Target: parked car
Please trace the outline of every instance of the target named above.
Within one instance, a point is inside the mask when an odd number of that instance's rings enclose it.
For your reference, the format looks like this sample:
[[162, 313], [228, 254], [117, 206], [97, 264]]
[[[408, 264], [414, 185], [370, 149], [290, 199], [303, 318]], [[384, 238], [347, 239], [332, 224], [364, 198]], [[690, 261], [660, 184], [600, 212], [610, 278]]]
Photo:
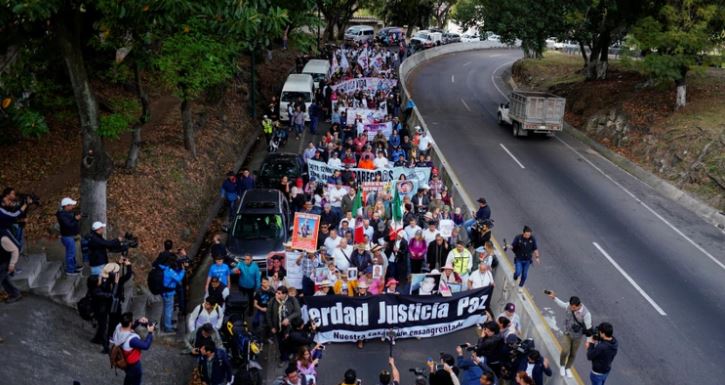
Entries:
[[461, 37], [459, 34], [451, 32], [446, 32], [444, 33], [443, 34], [443, 44], [448, 44], [452, 43], [461, 42]]
[[345, 31], [344, 38], [345, 42], [352, 43], [356, 43], [361, 44], [367, 42], [372, 42], [374, 38], [374, 28], [370, 26], [364, 25], [356, 25], [350, 27]]
[[424, 49], [433, 47], [442, 43], [442, 33], [438, 32], [432, 32], [428, 30], [421, 30], [414, 35], [411, 39], [411, 44], [414, 48], [419, 49]]
[[281, 153], [270, 153], [265, 158], [256, 174], [256, 185], [261, 187], [270, 188], [277, 188], [283, 176], [287, 176], [291, 184], [299, 177], [306, 181], [307, 179], [307, 170], [306, 165], [301, 155], [293, 153]]
[[460, 41], [463, 42], [475, 42], [480, 41], [478, 34], [463, 34], [462, 36], [461, 34]]
[[[297, 102], [301, 98], [305, 105], [305, 110], [308, 111], [313, 99], [314, 91], [314, 80], [311, 74], [290, 74], [285, 82], [279, 99], [280, 117], [283, 121], [289, 119], [287, 108], [288, 104]], [[305, 121], [309, 121], [309, 114], [305, 113]]]
[[405, 32], [403, 28], [399, 27], [384, 27], [378, 31], [375, 37], [375, 41], [385, 46], [391, 46], [396, 45], [405, 38]]
[[330, 64], [329, 60], [315, 59], [310, 59], [305, 65], [302, 71], [303, 74], [308, 74], [312, 76], [315, 89], [318, 89], [320, 81], [325, 80], [328, 74], [330, 68]]
[[283, 250], [283, 244], [289, 240], [292, 215], [288, 201], [280, 191], [275, 189], [252, 189], [244, 192], [242, 196], [234, 218], [228, 230], [228, 235], [226, 245], [232, 257], [239, 263], [246, 253], [250, 253], [263, 271], [266, 269], [266, 257], [268, 253]]

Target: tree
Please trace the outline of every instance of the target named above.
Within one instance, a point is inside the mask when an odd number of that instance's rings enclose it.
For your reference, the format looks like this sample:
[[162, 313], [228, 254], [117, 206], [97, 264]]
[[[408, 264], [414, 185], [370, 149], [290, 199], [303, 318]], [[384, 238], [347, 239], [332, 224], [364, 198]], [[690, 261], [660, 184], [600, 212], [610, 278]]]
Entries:
[[434, 0], [433, 5], [433, 16], [436, 21], [437, 27], [443, 29], [446, 25], [449, 19], [450, 14], [453, 7], [457, 2], [459, 0]]
[[687, 73], [692, 70], [700, 67], [705, 63], [707, 55], [715, 48], [723, 32], [721, 21], [722, 9], [716, 1], [708, 0], [669, 0], [659, 11], [656, 15], [643, 18], [632, 29], [632, 41], [638, 48], [646, 53], [640, 64], [648, 74], [657, 79], [670, 81], [674, 81], [677, 90], [676, 94], [675, 109], [683, 108], [686, 104]]
[[479, 29], [483, 27], [483, 3], [479, 0], [460, 0], [456, 2], [451, 11], [451, 17], [463, 30], [467, 30], [471, 28], [475, 28]]
[[556, 35], [565, 40], [573, 40], [579, 43], [582, 56], [586, 70], [586, 80], [602, 80], [607, 78], [609, 49], [613, 42], [624, 38], [633, 24], [640, 18], [644, 9], [645, 0], [571, 0], [566, 2], [562, 13], [565, 26], [563, 33]]
[[194, 125], [191, 106], [193, 101], [204, 91], [210, 87], [221, 83], [232, 77], [234, 73], [232, 69], [235, 49], [227, 44], [201, 32], [191, 31], [190, 26], [171, 36], [164, 41], [155, 63], [164, 82], [181, 100], [181, 110], [184, 144], [185, 148], [190, 151], [193, 157], [197, 155], [194, 136]]
[[[327, 40], [334, 41], [336, 37], [341, 41], [344, 37], [344, 33], [345, 27], [354, 14], [365, 5], [365, 0], [316, 0], [317, 7], [323, 15], [325, 19], [325, 36]], [[334, 32], [336, 27], [338, 32], [337, 37]]]
[[387, 0], [377, 11], [378, 15], [388, 24], [402, 26], [407, 25], [409, 35], [416, 27], [426, 28], [430, 23], [435, 13], [435, 6], [436, 0]]

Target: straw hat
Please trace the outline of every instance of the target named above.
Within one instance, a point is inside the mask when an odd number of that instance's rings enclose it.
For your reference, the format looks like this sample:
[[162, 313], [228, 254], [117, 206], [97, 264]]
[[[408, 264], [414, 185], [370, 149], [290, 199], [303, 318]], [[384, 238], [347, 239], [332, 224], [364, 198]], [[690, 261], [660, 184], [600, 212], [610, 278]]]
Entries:
[[114, 262], [110, 263], [107, 263], [103, 268], [101, 273], [101, 277], [104, 278], [108, 278], [110, 273], [114, 273], [115, 274], [119, 272], [120, 270], [120, 265]]

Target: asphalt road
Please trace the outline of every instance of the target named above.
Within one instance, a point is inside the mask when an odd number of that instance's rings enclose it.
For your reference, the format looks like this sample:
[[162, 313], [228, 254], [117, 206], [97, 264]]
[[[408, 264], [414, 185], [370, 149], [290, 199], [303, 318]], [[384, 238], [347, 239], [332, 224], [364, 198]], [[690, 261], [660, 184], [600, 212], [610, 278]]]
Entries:
[[[499, 76], [522, 54], [517, 50], [504, 49], [451, 54], [431, 61], [416, 69], [408, 83], [412, 96], [435, 140], [471, 197], [485, 196], [491, 206], [496, 223], [494, 237], [511, 240], [526, 223], [533, 228], [542, 254], [542, 264], [531, 268], [527, 286], [551, 323], [561, 324], [563, 313], [542, 293], [545, 288], [554, 290], [563, 298], [578, 294], [593, 314], [594, 324], [607, 320], [613, 324], [620, 348], [607, 383], [611, 385], [708, 383], [725, 377], [725, 367], [718, 362], [725, 354], [725, 235], [719, 230], [634, 178], [565, 133], [553, 138], [513, 138], [510, 128], [497, 126], [495, 117], [498, 103], [504, 102], [508, 89]], [[582, 349], [575, 364], [582, 377], [587, 378], [590, 366]]]

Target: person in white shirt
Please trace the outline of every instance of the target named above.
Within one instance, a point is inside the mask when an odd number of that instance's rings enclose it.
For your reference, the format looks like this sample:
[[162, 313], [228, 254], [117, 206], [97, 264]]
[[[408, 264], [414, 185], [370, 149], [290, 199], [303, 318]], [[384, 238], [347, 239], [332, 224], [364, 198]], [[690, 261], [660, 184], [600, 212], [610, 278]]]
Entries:
[[382, 151], [379, 151], [376, 158], [375, 158], [373, 162], [375, 169], [389, 168], [389, 162]]
[[303, 154], [303, 158], [305, 162], [306, 164], [308, 160], [313, 158], [317, 150], [313, 142], [309, 142], [308, 147], [304, 150]]
[[363, 219], [363, 231], [365, 236], [372, 240], [374, 234], [374, 230], [372, 226], [370, 226], [370, 223], [369, 219]]
[[408, 225], [403, 229], [406, 235], [406, 239], [411, 241], [414, 237], [417, 231], [422, 230], [420, 226], [417, 225], [417, 220], [415, 219], [411, 219]]
[[327, 162], [328, 166], [336, 168], [342, 167], [342, 163], [339, 157], [337, 152], [333, 152]]
[[195, 308], [189, 316], [187, 324], [188, 329], [187, 330], [191, 332], [195, 332], [197, 328], [207, 323], [211, 323], [218, 331], [221, 328], [224, 317], [224, 311], [218, 304], [214, 303], [211, 298], [207, 297], [204, 302], [204, 303], [197, 306]]
[[336, 186], [328, 190], [328, 194], [329, 202], [331, 206], [333, 211], [335, 211], [339, 214], [341, 214], [341, 206], [343, 197], [348, 193], [346, 189], [343, 189], [342, 182], [339, 178], [336, 182]]
[[429, 136], [425, 130], [421, 130], [420, 133], [419, 141], [418, 146], [419, 154], [427, 154], [428, 152], [432, 147], [433, 141], [431, 137]]
[[485, 263], [481, 263], [476, 271], [472, 272], [469, 276], [467, 282], [468, 289], [474, 289], [481, 288], [489, 286], [494, 285], [494, 280], [491, 271], [490, 267]]
[[436, 227], [436, 221], [432, 220], [428, 222], [428, 228], [422, 231], [423, 235], [424, 240], [425, 239], [427, 245], [428, 245], [436, 239], [436, 236], [440, 234], [440, 233]]
[[328, 270], [326, 272], [326, 279], [330, 281], [332, 286], [337, 280], [338, 278], [338, 271], [336, 266], [334, 260], [332, 260], [327, 263]]
[[347, 239], [341, 239], [338, 247], [334, 250], [332, 254], [335, 265], [340, 272], [346, 272], [350, 266], [351, 261], [351, 257], [354, 249], [351, 245], [348, 245]]
[[342, 239], [342, 238], [337, 235], [337, 230], [335, 229], [331, 229], [329, 235], [325, 240], [324, 243], [324, 247], [326, 248], [328, 255], [333, 255], [334, 251], [336, 250]]

